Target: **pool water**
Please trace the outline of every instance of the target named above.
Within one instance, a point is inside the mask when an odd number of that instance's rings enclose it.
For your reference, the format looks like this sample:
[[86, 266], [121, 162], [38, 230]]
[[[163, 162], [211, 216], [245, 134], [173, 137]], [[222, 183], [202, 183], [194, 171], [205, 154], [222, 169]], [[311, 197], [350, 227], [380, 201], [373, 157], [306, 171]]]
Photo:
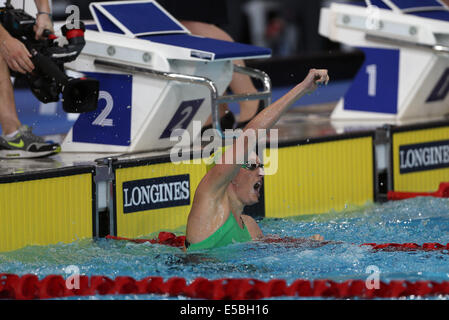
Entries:
[[[331, 279], [338, 282], [350, 279], [366, 279], [372, 273], [367, 268], [374, 265], [380, 273], [380, 280], [386, 282], [393, 280], [422, 280], [449, 281], [449, 255], [447, 251], [377, 252], [359, 245], [363, 243], [412, 242], [420, 244], [427, 242], [438, 242], [444, 244], [449, 243], [449, 199], [422, 198], [379, 204], [368, 204], [358, 207], [349, 207], [342, 212], [330, 212], [326, 214], [302, 216], [283, 219], [262, 219], [259, 223], [264, 234], [272, 234], [297, 238], [320, 234], [327, 240], [334, 240], [340, 242], [318, 246], [313, 241], [300, 244], [272, 243], [257, 242], [234, 244], [227, 247], [187, 254], [177, 248], [147, 243], [142, 244], [106, 239], [77, 241], [73, 243], [47, 246], [30, 246], [12, 252], [0, 253], [0, 272], [23, 275], [29, 273], [35, 274], [42, 278], [50, 274], [60, 274], [66, 277], [65, 268], [70, 265], [76, 265], [83, 275], [103, 275], [113, 278], [120, 275], [140, 279], [148, 276], [183, 277], [189, 282], [198, 277], [211, 279], [226, 278], [254, 278], [266, 281], [272, 279], [285, 279], [289, 284], [298, 279]], [[167, 298], [155, 295], [118, 296], [123, 299], [158, 299]], [[183, 228], [177, 230], [168, 230], [180, 235], [184, 232]], [[109, 299], [118, 297], [97, 296], [98, 299]], [[155, 233], [146, 237], [153, 238]]]

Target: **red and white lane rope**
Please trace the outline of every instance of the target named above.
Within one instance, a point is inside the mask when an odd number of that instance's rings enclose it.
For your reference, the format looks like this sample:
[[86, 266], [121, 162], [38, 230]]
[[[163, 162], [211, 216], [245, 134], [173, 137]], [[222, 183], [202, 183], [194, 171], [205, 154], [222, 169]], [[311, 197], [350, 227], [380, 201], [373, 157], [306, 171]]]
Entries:
[[335, 282], [331, 280], [297, 280], [289, 285], [283, 279], [275, 279], [267, 282], [249, 278], [237, 279], [224, 279], [210, 280], [203, 278], [197, 278], [189, 284], [184, 278], [174, 277], [165, 280], [160, 277], [147, 277], [138, 281], [130, 277], [120, 276], [113, 279], [103, 276], [80, 276], [78, 289], [69, 289], [64, 278], [60, 275], [48, 275], [40, 281], [36, 275], [29, 274], [21, 276], [10, 274], [0, 274], [0, 299], [45, 299], [75, 296], [108, 295], [129, 295], [152, 294], [188, 297], [198, 299], [225, 300], [257, 299], [275, 297], [293, 297], [362, 298], [396, 298], [410, 296], [428, 296], [449, 295], [449, 281], [442, 282], [426, 281], [392, 281], [388, 283], [381, 282], [378, 289], [369, 289], [363, 280], [349, 280], [342, 282]]

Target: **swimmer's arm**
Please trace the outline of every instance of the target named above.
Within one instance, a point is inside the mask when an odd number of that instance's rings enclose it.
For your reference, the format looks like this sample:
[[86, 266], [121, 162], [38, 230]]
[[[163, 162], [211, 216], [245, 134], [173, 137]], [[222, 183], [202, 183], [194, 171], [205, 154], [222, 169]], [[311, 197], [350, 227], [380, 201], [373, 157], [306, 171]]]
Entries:
[[[279, 119], [286, 110], [296, 101], [303, 96], [314, 91], [319, 84], [327, 84], [329, 80], [327, 70], [323, 69], [311, 69], [305, 79], [282, 97], [263, 110], [250, 121], [244, 129], [244, 132], [237, 138], [232, 147], [226, 150], [222, 157], [222, 164], [218, 164], [213, 167], [205, 177], [204, 182], [202, 180], [203, 189], [207, 190], [212, 194], [220, 196], [223, 194], [227, 186], [238, 173], [242, 164], [247, 161], [248, 156], [258, 143], [257, 138], [257, 129], [270, 129]], [[233, 159], [232, 164], [225, 164], [226, 154], [232, 151]]]
[[245, 215], [242, 214], [241, 216], [243, 220], [243, 221], [247, 228], [252, 238], [252, 240], [259, 240], [264, 238], [264, 237], [263, 233], [255, 220], [251, 216]]
[[321, 84], [327, 84], [329, 81], [328, 71], [325, 69], [311, 69], [304, 80], [275, 102], [263, 110], [250, 121], [244, 129], [244, 131], [248, 129], [269, 129], [275, 125], [285, 111], [289, 109], [289, 107], [299, 99], [305, 95], [311, 93]]

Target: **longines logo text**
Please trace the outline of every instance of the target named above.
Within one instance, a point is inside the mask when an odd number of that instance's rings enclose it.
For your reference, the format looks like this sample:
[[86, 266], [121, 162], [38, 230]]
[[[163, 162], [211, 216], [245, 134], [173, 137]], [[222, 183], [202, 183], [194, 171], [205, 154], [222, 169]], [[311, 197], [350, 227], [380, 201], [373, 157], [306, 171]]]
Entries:
[[401, 174], [442, 168], [449, 167], [449, 140], [445, 140], [443, 141], [438, 141], [434, 142], [400, 146], [399, 150], [400, 164], [400, 172]]
[[179, 175], [175, 176], [171, 176], [123, 182], [123, 212], [127, 213], [171, 207], [189, 205], [190, 203], [190, 180], [189, 175]]

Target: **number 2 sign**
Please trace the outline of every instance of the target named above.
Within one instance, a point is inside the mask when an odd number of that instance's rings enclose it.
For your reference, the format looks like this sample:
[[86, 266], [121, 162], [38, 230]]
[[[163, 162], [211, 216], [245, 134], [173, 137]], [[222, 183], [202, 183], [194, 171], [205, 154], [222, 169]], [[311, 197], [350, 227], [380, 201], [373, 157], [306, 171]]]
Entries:
[[205, 99], [199, 99], [187, 101], [183, 101], [179, 106], [177, 110], [169, 122], [167, 126], [160, 137], [160, 139], [170, 138], [173, 131], [177, 129], [181, 129], [186, 130], [193, 119], [195, 115]]
[[446, 69], [436, 84], [436, 85], [432, 91], [426, 102], [432, 102], [445, 100], [445, 99], [449, 92], [449, 68], [446, 68]]
[[95, 111], [81, 114], [73, 126], [73, 141], [78, 142], [124, 146], [129, 146], [131, 143], [130, 139], [131, 131], [131, 114], [132, 92], [132, 76], [119, 74], [93, 73], [84, 73], [88, 76], [99, 80], [100, 84], [98, 107]]

